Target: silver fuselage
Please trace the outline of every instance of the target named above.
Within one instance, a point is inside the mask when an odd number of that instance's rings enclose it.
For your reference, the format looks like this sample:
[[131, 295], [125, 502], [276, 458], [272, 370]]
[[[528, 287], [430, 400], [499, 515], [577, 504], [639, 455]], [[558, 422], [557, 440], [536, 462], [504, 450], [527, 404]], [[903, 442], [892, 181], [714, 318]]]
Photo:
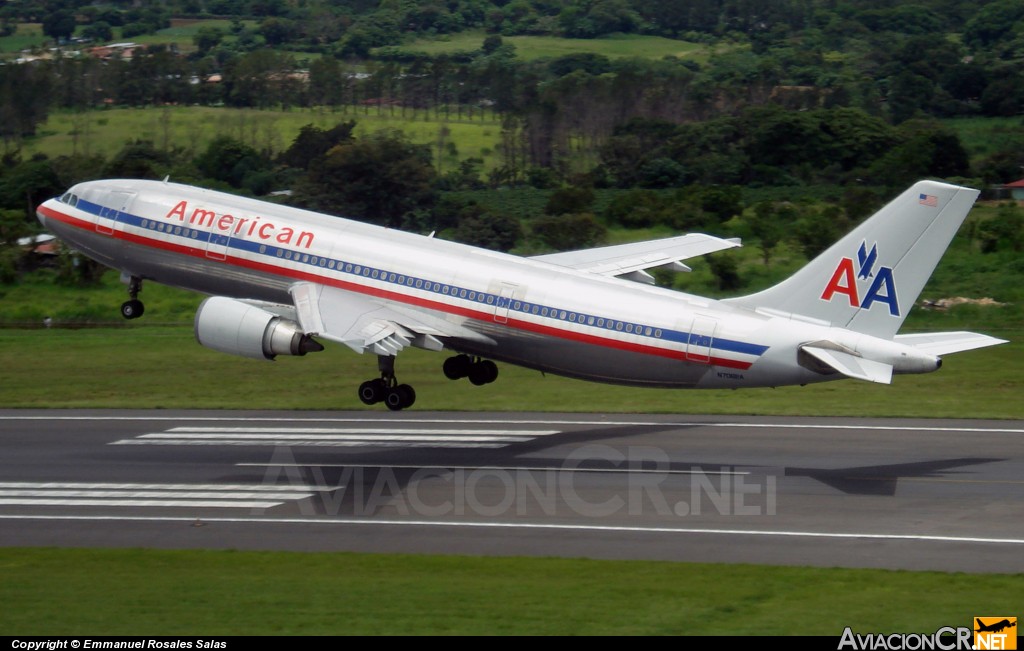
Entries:
[[666, 289], [275, 204], [179, 184], [136, 180], [85, 182], [39, 207], [38, 214], [48, 229], [86, 255], [125, 274], [212, 295], [291, 304], [288, 288], [296, 282], [311, 282], [342, 289], [385, 304], [428, 313], [487, 336], [494, 344], [454, 336], [442, 339], [446, 348], [561, 375], [625, 385], [706, 388], [730, 388], [800, 384], [838, 378], [836, 374], [816, 372], [798, 364], [797, 349], [803, 342], [833, 340], [855, 351], [868, 337], [852, 331], [761, 312]]

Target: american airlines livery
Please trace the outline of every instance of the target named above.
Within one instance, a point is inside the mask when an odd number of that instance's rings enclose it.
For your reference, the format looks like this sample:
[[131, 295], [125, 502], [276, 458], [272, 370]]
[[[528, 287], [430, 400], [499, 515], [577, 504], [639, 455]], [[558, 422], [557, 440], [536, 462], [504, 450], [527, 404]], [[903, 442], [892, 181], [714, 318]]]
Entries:
[[360, 400], [398, 410], [413, 405], [415, 390], [395, 379], [395, 356], [408, 346], [455, 353], [443, 362], [444, 375], [482, 385], [497, 379], [496, 360], [561, 375], [623, 385], [690, 388], [740, 388], [801, 384], [846, 378], [889, 384], [894, 373], [928, 373], [941, 367], [940, 355], [1003, 343], [997, 338], [966, 332], [897, 335], [901, 324], [978, 195], [976, 190], [930, 181], [918, 182], [788, 279], [758, 294], [718, 301], [654, 286], [646, 269], [661, 266], [687, 271], [681, 260], [740, 245], [736, 242], [701, 234], [525, 258], [166, 181], [102, 180], [81, 183], [38, 207], [38, 219], [62, 240], [101, 263], [121, 271], [130, 297], [120, 308], [130, 320], [144, 313], [138, 296], [144, 279], [209, 294], [195, 316], [195, 335], [202, 345], [228, 353], [265, 360], [323, 350], [318, 338], [377, 355], [379, 376], [359, 385]]

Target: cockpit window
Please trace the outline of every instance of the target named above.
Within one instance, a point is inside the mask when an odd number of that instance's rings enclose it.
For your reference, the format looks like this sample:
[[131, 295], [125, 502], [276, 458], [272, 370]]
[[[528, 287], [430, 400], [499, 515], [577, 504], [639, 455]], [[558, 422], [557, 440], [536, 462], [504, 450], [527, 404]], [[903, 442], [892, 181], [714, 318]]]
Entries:
[[60, 197], [60, 201], [69, 205], [76, 208], [78, 201], [78, 196], [70, 192], [66, 192]]

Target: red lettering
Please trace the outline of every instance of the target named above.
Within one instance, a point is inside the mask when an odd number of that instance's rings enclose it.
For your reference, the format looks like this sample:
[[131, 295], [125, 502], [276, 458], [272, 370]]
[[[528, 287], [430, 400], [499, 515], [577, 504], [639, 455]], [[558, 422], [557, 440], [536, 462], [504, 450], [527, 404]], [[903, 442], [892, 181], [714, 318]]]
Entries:
[[832, 277], [826, 286], [821, 296], [823, 300], [830, 301], [835, 294], [843, 294], [847, 296], [851, 307], [858, 307], [860, 304], [855, 280], [853, 260], [849, 258], [843, 258], [839, 263]]
[[294, 233], [294, 229], [287, 227], [283, 227], [280, 231], [276, 239], [279, 243], [284, 244], [291, 244], [291, 239]]
[[240, 234], [245, 224], [250, 219], [243, 217], [238, 218], [236, 228], [235, 226], [234, 234]]
[[208, 227], [212, 226], [216, 215], [214, 211], [202, 209], [203, 208], [196, 208], [193, 212], [189, 222], [192, 224], [198, 224], [203, 227]]
[[[259, 237], [262, 239], [269, 239], [273, 236], [272, 233], [274, 227], [272, 223], [263, 223], [259, 229]], [[269, 229], [271, 232], [269, 235], [267, 232]]]
[[177, 216], [179, 220], [184, 221], [186, 209], [187, 209], [187, 200], [182, 200], [170, 211], [169, 211], [165, 217], [166, 219], [170, 219], [174, 216]]
[[234, 220], [233, 216], [229, 214], [224, 214], [219, 218], [218, 223], [218, 228], [223, 231], [229, 230]]

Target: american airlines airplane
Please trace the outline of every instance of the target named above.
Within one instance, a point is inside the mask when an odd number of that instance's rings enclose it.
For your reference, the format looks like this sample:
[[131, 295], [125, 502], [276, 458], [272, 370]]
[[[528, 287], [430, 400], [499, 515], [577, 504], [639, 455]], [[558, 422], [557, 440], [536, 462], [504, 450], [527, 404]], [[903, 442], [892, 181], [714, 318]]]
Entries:
[[740, 245], [737, 241], [700, 234], [524, 258], [238, 196], [164, 181], [102, 180], [81, 183], [38, 207], [38, 216], [47, 229], [84, 254], [121, 272], [130, 296], [120, 309], [128, 320], [143, 315], [139, 296], [144, 279], [209, 294], [194, 317], [198, 343], [219, 351], [263, 360], [324, 350], [318, 340], [331, 341], [377, 356], [379, 375], [359, 385], [360, 400], [398, 410], [413, 405], [415, 390], [395, 378], [395, 357], [408, 346], [455, 353], [443, 362], [444, 375], [481, 385], [495, 381], [499, 371], [493, 360], [576, 378], [623, 385], [689, 388], [740, 388], [803, 384], [846, 378], [889, 384], [893, 374], [931, 372], [941, 367], [940, 355], [1003, 343], [997, 338], [966, 332], [898, 335], [898, 329], [978, 195], [976, 190], [930, 181], [918, 182], [784, 282], [759, 293], [718, 301], [654, 286], [646, 269], [661, 266], [687, 271], [681, 260]]

